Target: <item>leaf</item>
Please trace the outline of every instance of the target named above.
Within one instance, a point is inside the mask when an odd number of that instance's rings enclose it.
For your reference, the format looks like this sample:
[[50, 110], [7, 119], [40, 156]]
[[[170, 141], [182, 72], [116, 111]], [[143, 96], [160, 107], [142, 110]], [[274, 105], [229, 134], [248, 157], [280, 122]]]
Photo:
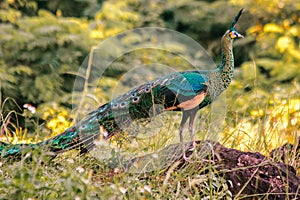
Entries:
[[298, 49], [299, 50], [293, 49], [289, 49], [288, 52], [292, 57], [298, 60], [300, 60], [300, 50]]
[[43, 35], [49, 35], [53, 34], [62, 30], [62, 28], [56, 25], [46, 25], [41, 27], [37, 29], [36, 28], [36, 33]]
[[274, 23], [269, 23], [265, 25], [263, 29], [264, 32], [266, 33], [270, 32], [275, 33], [283, 33], [284, 31], [284, 29], [278, 25]]
[[243, 66], [241, 66], [244, 79], [255, 79], [256, 77], [256, 73], [257, 69], [255, 69], [256, 66], [252, 63], [254, 62], [246, 62], [241, 65]]
[[13, 23], [17, 21], [21, 16], [21, 12], [17, 10], [9, 8], [10, 9], [5, 10], [7, 9], [0, 9], [0, 21], [4, 21], [5, 22], [7, 21]]
[[299, 75], [299, 68], [298, 64], [292, 63], [278, 63], [271, 72], [272, 77], [273, 76], [276, 81], [281, 81], [290, 80], [294, 78], [298, 75]]
[[276, 48], [280, 51], [279, 52], [283, 53], [286, 49], [291, 48], [293, 48], [294, 44], [293, 40], [289, 37], [287, 36], [283, 36], [279, 38], [276, 44]]
[[14, 73], [16, 75], [26, 74], [27, 75], [31, 75], [33, 72], [31, 68], [25, 65], [19, 65], [13, 68], [11, 68], [7, 71], [10, 73]]
[[46, 49], [52, 45], [53, 45], [57, 42], [56, 38], [44, 37], [37, 39], [33, 41], [29, 44], [28, 43], [28, 48], [30, 49], [39, 48]]
[[260, 66], [264, 68], [269, 70], [277, 66], [278, 64], [278, 60], [267, 58], [259, 58], [261, 59], [257, 59], [256, 62], [257, 66]]

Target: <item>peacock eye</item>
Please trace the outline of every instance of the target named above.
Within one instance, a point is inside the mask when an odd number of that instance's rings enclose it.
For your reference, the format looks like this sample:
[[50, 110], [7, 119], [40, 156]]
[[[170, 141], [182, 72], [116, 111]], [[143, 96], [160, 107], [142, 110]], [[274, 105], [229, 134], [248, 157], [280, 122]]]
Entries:
[[114, 109], [118, 108], [118, 104], [116, 103], [115, 102], [112, 106], [113, 110]]
[[237, 32], [238, 31], [232, 30], [229, 32], [229, 36], [231, 39], [240, 38], [244, 38], [244, 36]]
[[120, 105], [121, 108], [123, 108], [128, 104], [126, 102], [122, 102]]
[[139, 97], [134, 97], [136, 98], [133, 98], [132, 102], [133, 100], [133, 103], [137, 103], [139, 101]]
[[150, 92], [150, 87], [148, 85], [145, 89], [145, 92], [148, 93]]
[[235, 37], [236, 39], [237, 35], [235, 31], [230, 31], [229, 34], [230, 38], [234, 39]]

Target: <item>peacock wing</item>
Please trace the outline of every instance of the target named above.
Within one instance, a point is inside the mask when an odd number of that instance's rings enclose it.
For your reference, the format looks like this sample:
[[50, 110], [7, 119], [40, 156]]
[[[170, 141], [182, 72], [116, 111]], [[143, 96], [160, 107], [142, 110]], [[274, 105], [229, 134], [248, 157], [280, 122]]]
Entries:
[[160, 86], [162, 98], [165, 102], [165, 106], [166, 110], [188, 110], [193, 108], [200, 104], [204, 99], [206, 95], [207, 91], [207, 79], [205, 75], [195, 72], [179, 72], [181, 73], [176, 73], [171, 76], [167, 81], [166, 79], [162, 81], [163, 85]]
[[187, 96], [191, 96], [191, 97], [196, 95], [202, 91], [206, 91], [207, 87], [207, 78], [203, 75], [199, 73], [193, 72], [182, 72], [184, 73], [179, 73], [175, 74], [175, 77], [171, 79], [167, 85], [166, 85], [168, 89], [177, 94]]

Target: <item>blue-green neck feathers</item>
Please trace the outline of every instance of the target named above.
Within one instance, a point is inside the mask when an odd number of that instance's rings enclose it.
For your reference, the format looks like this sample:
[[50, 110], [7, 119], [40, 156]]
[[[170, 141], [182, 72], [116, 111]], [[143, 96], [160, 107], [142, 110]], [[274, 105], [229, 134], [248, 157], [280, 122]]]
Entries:
[[220, 65], [217, 70], [221, 73], [221, 84], [224, 88], [221, 89], [224, 90], [229, 86], [234, 73], [234, 59], [232, 47], [233, 45], [233, 40], [237, 38], [242, 38], [244, 37], [235, 30], [235, 26], [243, 12], [243, 9], [241, 9], [234, 19], [230, 28], [223, 36], [221, 42], [222, 56], [222, 60]]
[[222, 54], [222, 60], [220, 65], [218, 68], [218, 70], [221, 74], [221, 79], [222, 83], [221, 83], [224, 87], [225, 90], [229, 85], [233, 76], [234, 70], [234, 59], [232, 47], [233, 41], [234, 40], [229, 37], [229, 31], [231, 30], [228, 30], [224, 35], [222, 38], [221, 44]]

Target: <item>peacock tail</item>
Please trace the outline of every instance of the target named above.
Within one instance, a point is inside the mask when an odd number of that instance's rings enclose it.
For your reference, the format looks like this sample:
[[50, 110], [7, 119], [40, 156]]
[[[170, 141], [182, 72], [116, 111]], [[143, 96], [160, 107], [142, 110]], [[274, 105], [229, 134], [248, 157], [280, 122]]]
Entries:
[[182, 136], [185, 123], [189, 118], [189, 129], [192, 140], [193, 138], [193, 123], [198, 110], [212, 103], [229, 85], [232, 79], [234, 70], [234, 60], [232, 48], [234, 39], [244, 37], [236, 31], [234, 27], [242, 13], [242, 9], [235, 18], [230, 29], [226, 31], [221, 40], [222, 56], [221, 64], [215, 70], [201, 70], [177, 72], [158, 78], [144, 84], [135, 87], [124, 94], [99, 107], [85, 116], [80, 122], [56, 136], [45, 141], [35, 144], [24, 144], [12, 145], [5, 143], [0, 143], [0, 151], [3, 156], [8, 156], [20, 154], [24, 148], [31, 148], [39, 146], [51, 152], [55, 155], [73, 149], [79, 149], [81, 154], [86, 153], [95, 146], [94, 141], [100, 136], [105, 139], [108, 139], [114, 135], [121, 132], [135, 120], [146, 119], [154, 115], [157, 115], [165, 111], [182, 111], [183, 114], [180, 126], [180, 138], [182, 143]]

